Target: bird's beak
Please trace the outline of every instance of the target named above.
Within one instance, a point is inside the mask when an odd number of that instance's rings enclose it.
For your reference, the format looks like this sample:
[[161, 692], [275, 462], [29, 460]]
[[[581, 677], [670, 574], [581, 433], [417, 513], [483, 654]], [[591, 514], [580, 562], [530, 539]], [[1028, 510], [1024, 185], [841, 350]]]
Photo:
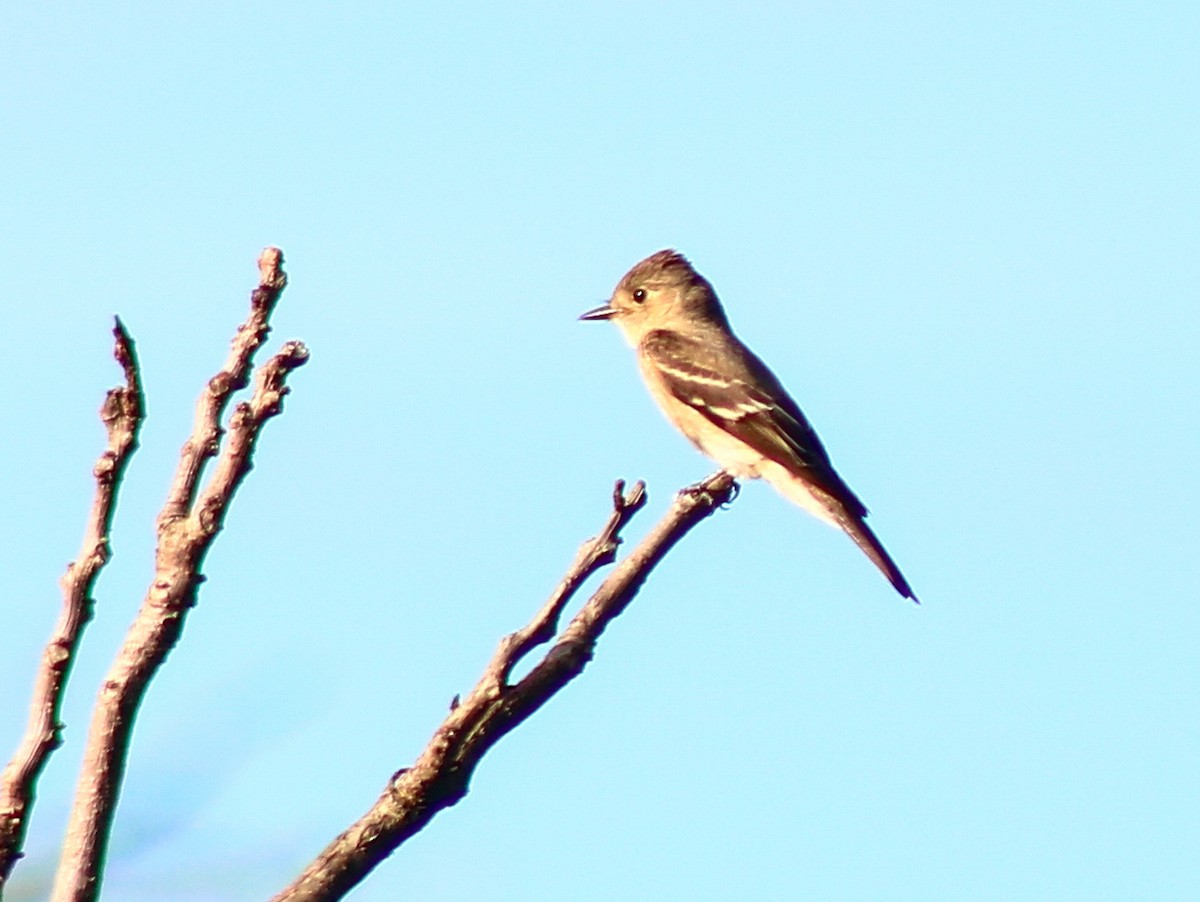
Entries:
[[579, 316], [579, 320], [587, 321], [590, 320], [605, 320], [610, 318], [617, 314], [617, 309], [608, 304], [606, 304], [586, 312]]

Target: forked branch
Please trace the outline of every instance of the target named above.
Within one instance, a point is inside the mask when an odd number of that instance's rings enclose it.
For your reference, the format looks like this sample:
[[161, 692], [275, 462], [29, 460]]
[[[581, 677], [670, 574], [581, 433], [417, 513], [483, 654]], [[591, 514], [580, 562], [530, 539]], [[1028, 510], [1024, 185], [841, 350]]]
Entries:
[[[457, 702], [414, 765], [395, 774], [376, 803], [354, 824], [333, 841], [274, 902], [328, 902], [344, 896], [399, 845], [422, 828], [441, 810], [454, 804], [466, 795], [472, 774], [483, 756], [500, 738], [528, 718], [584, 669], [604, 628], [627, 607], [656, 564], [688, 531], [735, 495], [735, 482], [727, 473], [721, 472], [679, 493], [665, 517], [615, 569], [559, 634], [558, 625], [563, 609], [588, 575], [614, 559], [620, 531], [645, 502], [644, 485], [639, 482], [626, 494], [623, 483], [617, 483], [612, 514], [600, 535], [584, 544], [556, 591], [528, 625], [505, 638], [467, 698]], [[552, 646], [526, 676], [514, 684], [509, 681], [514, 668], [533, 648], [554, 640]]]
[[[96, 898], [103, 867], [103, 860], [127, 758], [134, 718], [150, 681], [181, 635], [187, 611], [196, 604], [203, 561], [219, 530], [236, 489], [250, 468], [253, 449], [265, 422], [280, 411], [288, 374], [307, 360], [308, 350], [299, 342], [289, 342], [261, 368], [251, 399], [236, 406], [230, 419], [228, 439], [221, 445], [221, 419], [234, 391], [248, 385], [254, 354], [269, 333], [268, 319], [286, 282], [280, 250], [269, 247], [260, 258], [260, 283], [251, 296], [251, 314], [239, 328], [225, 366], [209, 382], [198, 403], [194, 430], [182, 449], [179, 467], [157, 526], [158, 537], [154, 576], [141, 608], [104, 683], [95, 706], [53, 896], [54, 902], [80, 902]], [[220, 453], [211, 479], [201, 492], [198, 486], [206, 462]]]

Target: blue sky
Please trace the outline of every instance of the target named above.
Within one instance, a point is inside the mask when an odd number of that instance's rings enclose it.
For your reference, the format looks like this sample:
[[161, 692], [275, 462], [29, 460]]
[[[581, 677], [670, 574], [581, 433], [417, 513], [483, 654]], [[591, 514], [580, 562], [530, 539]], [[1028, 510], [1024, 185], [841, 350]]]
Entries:
[[655, 411], [614, 328], [577, 322], [640, 257], [676, 246], [715, 284], [738, 331], [792, 390], [925, 604], [903, 604], [852, 544], [756, 484], [678, 547], [603, 640], [589, 671], [484, 760], [467, 798], [376, 871], [354, 899], [834, 899], [1189, 898], [1198, 895], [1197, 559], [1200, 198], [1200, 10], [1193, 4], [550, 4], [97, 4], [17, 7], [0, 35], [1, 284], [4, 312], [0, 551], [5, 628], [0, 635], [0, 755], [7, 757], [23, 726], [31, 671], [58, 610], [57, 578], [77, 550], [103, 435], [94, 411], [119, 373], [110, 358], [110, 316], [119, 312], [139, 343], [150, 413], [120, 500], [111, 560], [66, 702], [67, 742], [46, 773], [14, 899], [45, 896], [93, 697], [150, 578], [153, 526], [202, 383], [220, 366], [266, 243], [284, 248], [291, 280], [272, 339], [303, 338], [312, 350], [205, 567], [209, 581], [140, 718], [105, 884], [109, 899], [261, 900], [284, 884], [419, 752], [455, 694], [470, 688], [502, 635], [526, 621], [603, 518], [613, 479], [646, 479], [651, 503], [628, 533], [636, 540], [666, 508], [673, 491], [713, 469]]

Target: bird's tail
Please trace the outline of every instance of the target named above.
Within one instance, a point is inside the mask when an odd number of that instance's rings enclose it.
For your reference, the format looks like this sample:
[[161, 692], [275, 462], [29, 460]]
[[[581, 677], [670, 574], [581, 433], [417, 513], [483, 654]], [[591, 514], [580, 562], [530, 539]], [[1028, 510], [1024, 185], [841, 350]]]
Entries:
[[885, 576], [902, 597], [911, 599], [915, 603], [920, 604], [918, 599], [897, 565], [885, 549], [882, 544], [864, 520], [847, 515], [839, 518], [839, 525], [852, 539]]
[[900, 594], [916, 603], [920, 603], [898, 567], [865, 521], [866, 508], [838, 476], [830, 469], [819, 475], [807, 470], [804, 478], [776, 463], [770, 462], [762, 466], [761, 475], [791, 501], [814, 515], [819, 519], [846, 532], [885, 576]]

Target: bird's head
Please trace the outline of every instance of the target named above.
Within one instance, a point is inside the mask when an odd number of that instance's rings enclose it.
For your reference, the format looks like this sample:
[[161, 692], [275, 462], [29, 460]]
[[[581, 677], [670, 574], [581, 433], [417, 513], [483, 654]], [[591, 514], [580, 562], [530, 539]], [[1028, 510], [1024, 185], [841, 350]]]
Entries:
[[710, 283], [696, 271], [684, 256], [673, 250], [662, 250], [636, 264], [619, 282], [607, 304], [583, 314], [579, 319], [588, 320], [610, 319], [618, 325], [629, 342], [636, 346], [645, 334], [656, 329], [691, 331], [713, 327], [729, 328], [724, 312]]

